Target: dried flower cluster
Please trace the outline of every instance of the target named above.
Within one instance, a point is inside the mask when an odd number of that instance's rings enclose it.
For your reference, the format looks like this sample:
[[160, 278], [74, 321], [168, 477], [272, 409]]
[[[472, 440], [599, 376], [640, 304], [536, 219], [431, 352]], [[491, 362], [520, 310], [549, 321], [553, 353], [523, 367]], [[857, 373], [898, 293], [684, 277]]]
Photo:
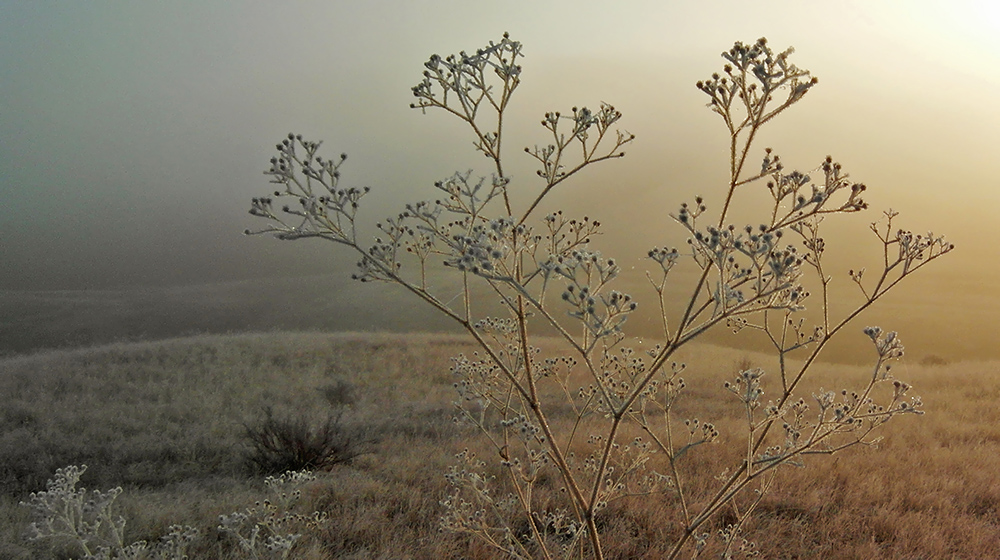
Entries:
[[[650, 248], [648, 277], [662, 315], [662, 342], [644, 354], [624, 345], [626, 320], [637, 307], [636, 298], [615, 288], [621, 267], [591, 246], [603, 225], [589, 217], [572, 218], [557, 212], [538, 217], [536, 210], [565, 181], [593, 164], [620, 158], [635, 136], [618, 128], [623, 114], [609, 104], [544, 113], [540, 140], [522, 151], [538, 164], [536, 185], [513, 181], [504, 171], [504, 114], [521, 78], [522, 45], [506, 36], [474, 53], [431, 57], [414, 92], [416, 109], [444, 111], [469, 125], [475, 149], [490, 161], [489, 174], [456, 173], [434, 184], [441, 198], [406, 205], [401, 213], [378, 224], [379, 233], [371, 247], [358, 241], [354, 220], [365, 189], [339, 187], [341, 163], [318, 155], [319, 144], [289, 134], [265, 173], [285, 188], [273, 194], [293, 201], [277, 213], [270, 198], [253, 199], [251, 213], [270, 222], [262, 231], [284, 239], [319, 237], [347, 246], [359, 256], [357, 280], [396, 283], [457, 323], [479, 344], [479, 352], [454, 358], [457, 419], [477, 425], [497, 454], [485, 459], [464, 451], [447, 477], [454, 491], [443, 500], [442, 527], [472, 535], [501, 553], [514, 558], [603, 558], [600, 517], [614, 501], [645, 495], [675, 507], [682, 526], [665, 528], [672, 559], [686, 551], [694, 557], [712, 550], [726, 558], [758, 554], [742, 529], [785, 465], [804, 465], [807, 457], [874, 443], [878, 426], [901, 414], [920, 413], [921, 400], [906, 396], [910, 386], [889, 376], [889, 362], [903, 355], [897, 334], [866, 328], [878, 354], [871, 379], [860, 387], [800, 396], [802, 380], [830, 340], [904, 278], [953, 249], [942, 237], [893, 229], [894, 211], [871, 226], [885, 255], [875, 281], [860, 268], [845, 279], [859, 287], [862, 301], [848, 314], [833, 318], [829, 287], [835, 278], [825, 270], [824, 220], [866, 209], [865, 185], [851, 181], [839, 163], [828, 157], [810, 172], [788, 170], [778, 155], [765, 148], [759, 168], [747, 163], [760, 128], [799, 101], [818, 83], [815, 77], [790, 62], [791, 49], [775, 54], [764, 39], [727, 50], [723, 70], [697, 85], [729, 131], [729, 182], [716, 211], [700, 196], [671, 215], [686, 243]], [[678, 350], [713, 328], [748, 329], [763, 336], [773, 347], [777, 371], [742, 367], [721, 389], [730, 391], [743, 430], [723, 438], [716, 420], [697, 419], [677, 408], [685, 398], [684, 364], [675, 361]], [[737, 444], [740, 458], [716, 478], [717, 486], [707, 491], [689, 484], [691, 455], [712, 452], [720, 440]], [[737, 196], [764, 197], [770, 208], [753, 224], [730, 223], [729, 214]], [[481, 282], [506, 310], [504, 317], [474, 317], [474, 282]], [[695, 271], [680, 313], [671, 313], [674, 273], [680, 266]], [[435, 277], [456, 274], [463, 287], [460, 297], [434, 291]], [[534, 338], [555, 333], [564, 345], [562, 353], [545, 355]], [[736, 513], [720, 530], [708, 530], [723, 510]], [[513, 207], [511, 191], [530, 192], [524, 208]]]

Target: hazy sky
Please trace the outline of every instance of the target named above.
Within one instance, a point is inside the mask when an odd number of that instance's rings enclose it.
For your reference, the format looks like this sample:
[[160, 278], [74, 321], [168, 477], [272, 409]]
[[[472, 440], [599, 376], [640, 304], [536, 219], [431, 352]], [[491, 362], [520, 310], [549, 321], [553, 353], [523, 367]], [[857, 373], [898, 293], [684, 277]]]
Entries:
[[[610, 230], [606, 239], [639, 258], [648, 246], [683, 242], [665, 216], [694, 192], [712, 196], [725, 178], [726, 133], [693, 84], [721, 68], [720, 51], [765, 35], [776, 49], [795, 46], [794, 62], [818, 75], [821, 83], [763, 137], [791, 167], [813, 168], [829, 153], [869, 187], [873, 211], [855, 222], [862, 229], [885, 206], [902, 211], [903, 226], [946, 232], [961, 250], [913, 285], [924, 306], [965, 305], [973, 315], [1000, 310], [995, 292], [1000, 181], [994, 169], [1000, 144], [1000, 8], [990, 1], [618, 1], [392, 2], [294, 1], [50, 2], [0, 0], [0, 289], [61, 289], [187, 284], [256, 277], [348, 272], [322, 243], [290, 244], [239, 235], [257, 224], [247, 213], [249, 198], [272, 191], [262, 173], [277, 141], [290, 131], [325, 141], [330, 153], [348, 152], [345, 182], [374, 187], [369, 223], [395, 212], [402, 202], [434, 197], [430, 184], [456, 170], [481, 165], [464, 130], [441, 114], [423, 115], [407, 107], [427, 56], [474, 49], [507, 31], [524, 45], [524, 76], [510, 118], [513, 149], [545, 140], [536, 122], [545, 111], [611, 102], [625, 114], [622, 125], [638, 137], [627, 158], [609, 164], [563, 194], [567, 206], [637, 228]], [[524, 160], [513, 172], [530, 189], [531, 166]]]

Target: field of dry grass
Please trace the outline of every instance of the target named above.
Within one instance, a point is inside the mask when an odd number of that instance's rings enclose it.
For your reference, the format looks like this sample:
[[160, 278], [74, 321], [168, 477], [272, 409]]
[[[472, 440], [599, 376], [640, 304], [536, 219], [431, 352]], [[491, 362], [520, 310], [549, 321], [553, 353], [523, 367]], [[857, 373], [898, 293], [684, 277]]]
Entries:
[[[23, 541], [30, 512], [17, 505], [66, 464], [89, 465], [82, 483], [89, 488], [125, 487], [117, 503], [127, 521], [126, 540], [156, 540], [172, 523], [189, 523], [203, 532], [191, 557], [240, 558], [233, 544], [215, 530], [220, 515], [246, 508], [262, 495], [261, 477], [247, 472], [244, 426], [258, 420], [264, 408], [322, 418], [330, 408], [331, 387], [349, 386], [356, 400], [343, 421], [366, 434], [365, 453], [348, 464], [336, 465], [305, 488], [300, 509], [327, 512], [327, 521], [304, 535], [293, 551], [296, 558], [488, 558], [488, 552], [461, 535], [439, 532], [440, 501], [449, 490], [443, 474], [465, 447], [487, 453], [476, 432], [452, 422], [450, 356], [474, 350], [463, 338], [434, 335], [276, 333], [264, 335], [206, 336], [40, 353], [0, 360], [0, 544], [0, 558], [59, 558], [60, 552]], [[995, 558], [1000, 540], [1000, 363], [920, 365], [903, 360], [893, 371], [923, 395], [927, 415], [890, 422], [880, 448], [855, 448], [833, 457], [811, 457], [803, 469], [786, 468], [748, 531], [767, 558]], [[657, 558], [676, 529], [669, 497], [615, 503], [602, 514], [609, 558]], [[742, 361], [768, 368], [765, 357], [720, 347], [690, 346], [681, 358], [689, 363], [687, 407], [725, 429], [738, 411], [721, 385]], [[868, 374], [860, 367], [819, 365], [812, 384], [836, 389]], [[725, 443], [699, 448], [692, 457], [706, 485], [720, 472]]]

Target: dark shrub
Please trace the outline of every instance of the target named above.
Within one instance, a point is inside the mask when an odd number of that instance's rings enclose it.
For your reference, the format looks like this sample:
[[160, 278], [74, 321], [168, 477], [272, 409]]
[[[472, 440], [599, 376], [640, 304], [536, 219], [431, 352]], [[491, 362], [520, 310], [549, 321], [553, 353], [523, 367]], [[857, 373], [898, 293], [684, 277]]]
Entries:
[[355, 404], [357, 400], [356, 390], [354, 384], [342, 379], [336, 379], [333, 383], [317, 389], [329, 404], [334, 407], [346, 406]]
[[255, 425], [245, 425], [245, 436], [251, 448], [247, 458], [247, 464], [254, 472], [264, 474], [275, 474], [293, 470], [323, 470], [337, 464], [347, 462], [362, 454], [370, 441], [361, 427], [348, 425], [345, 421], [343, 408], [331, 413], [323, 420], [315, 424], [306, 415], [288, 416], [277, 416], [269, 406], [263, 412], [262, 417]]

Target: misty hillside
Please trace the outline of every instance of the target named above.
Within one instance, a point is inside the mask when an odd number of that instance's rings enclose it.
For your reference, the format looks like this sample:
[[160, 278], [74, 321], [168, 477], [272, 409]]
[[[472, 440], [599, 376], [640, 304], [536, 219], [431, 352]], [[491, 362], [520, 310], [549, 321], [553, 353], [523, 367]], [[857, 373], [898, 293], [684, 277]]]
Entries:
[[363, 284], [339, 277], [327, 275], [206, 284], [176, 287], [155, 287], [109, 290], [23, 291], [0, 291], [0, 356], [27, 353], [47, 349], [84, 347], [121, 341], [141, 341], [208, 333], [218, 334], [278, 330], [369, 331], [446, 331], [454, 327], [392, 287]]
[[[151, 287], [93, 290], [0, 290], [0, 357], [28, 354], [49, 349], [72, 349], [119, 342], [151, 341], [183, 336], [281, 331], [436, 333], [461, 333], [453, 323], [393, 285], [355, 282], [344, 270], [333, 274], [249, 280], [168, 287]], [[995, 351], [987, 328], [944, 329], [935, 323], [926, 324], [900, 319], [900, 309], [930, 305], [894, 297], [858, 319], [855, 329], [849, 329], [825, 350], [820, 359], [838, 363], [867, 364], [873, 356], [867, 338], [861, 335], [861, 329], [870, 323], [900, 330], [910, 360], [917, 363], [993, 358]], [[750, 351], [766, 350], [762, 337], [750, 331], [734, 335], [722, 326], [708, 333], [703, 342]], [[626, 324], [626, 333], [656, 340], [659, 321], [652, 312], [656, 306], [649, 297], [640, 301], [640, 311]], [[635, 294], [647, 296], [648, 286], [629, 286]], [[482, 301], [493, 301], [487, 293]], [[987, 307], [980, 314], [991, 315]]]

